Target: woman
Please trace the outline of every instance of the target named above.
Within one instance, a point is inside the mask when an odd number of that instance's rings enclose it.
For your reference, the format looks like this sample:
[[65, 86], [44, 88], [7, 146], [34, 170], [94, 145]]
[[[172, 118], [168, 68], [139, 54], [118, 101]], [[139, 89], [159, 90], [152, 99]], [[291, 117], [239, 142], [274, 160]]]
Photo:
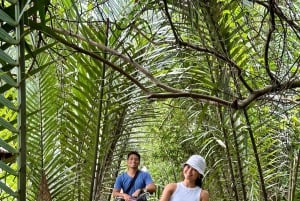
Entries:
[[183, 173], [184, 179], [182, 182], [176, 183], [171, 183], [166, 185], [161, 196], [160, 201], [208, 201], [209, 199], [209, 195], [208, 191], [204, 190], [203, 191], [201, 187], [202, 185], [202, 180], [206, 166], [206, 164], [205, 160], [202, 156], [198, 155], [193, 155], [184, 163], [183, 168]]

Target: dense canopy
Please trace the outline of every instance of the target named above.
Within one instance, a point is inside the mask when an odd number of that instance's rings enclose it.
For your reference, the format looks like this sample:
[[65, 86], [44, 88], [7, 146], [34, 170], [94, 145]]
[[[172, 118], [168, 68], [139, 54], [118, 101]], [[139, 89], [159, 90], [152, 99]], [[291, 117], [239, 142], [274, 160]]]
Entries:
[[0, 15], [0, 69], [1, 108], [0, 129], [0, 200], [41, 201], [104, 201], [111, 200], [112, 187], [116, 176], [126, 169], [124, 162], [128, 150], [138, 150], [142, 156], [142, 167], [150, 172], [158, 188], [157, 194], [150, 196], [150, 200], [158, 200], [162, 189], [167, 183], [181, 181], [181, 164], [192, 154], [200, 154], [206, 159], [207, 165], [202, 187], [210, 192], [210, 200], [258, 201], [280, 200], [295, 201], [300, 199], [300, 119], [299, 106], [300, 75], [299, 65], [300, 51], [300, 1], [278, 0], [243, 0], [237, 1], [219, 0], [51, 0], [1, 0]]

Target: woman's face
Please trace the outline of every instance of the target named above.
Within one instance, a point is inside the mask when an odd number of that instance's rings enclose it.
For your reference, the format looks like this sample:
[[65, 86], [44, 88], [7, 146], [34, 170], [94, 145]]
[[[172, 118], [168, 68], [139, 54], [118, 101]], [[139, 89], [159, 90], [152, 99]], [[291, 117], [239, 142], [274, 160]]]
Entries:
[[193, 180], [195, 181], [200, 175], [197, 171], [197, 170], [193, 168], [189, 165], [186, 164], [185, 166], [184, 164], [183, 173], [185, 179]]

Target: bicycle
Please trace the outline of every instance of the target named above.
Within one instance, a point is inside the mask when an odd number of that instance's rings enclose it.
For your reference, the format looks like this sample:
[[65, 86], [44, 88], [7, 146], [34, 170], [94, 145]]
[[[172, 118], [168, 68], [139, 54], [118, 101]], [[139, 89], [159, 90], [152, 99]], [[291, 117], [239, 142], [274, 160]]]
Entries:
[[[133, 197], [129, 199], [131, 200], [128, 201], [147, 201], [150, 194], [148, 193], [150, 192], [145, 192], [141, 194], [137, 197]], [[119, 197], [115, 197], [114, 200], [115, 201], [125, 201], [123, 198]]]

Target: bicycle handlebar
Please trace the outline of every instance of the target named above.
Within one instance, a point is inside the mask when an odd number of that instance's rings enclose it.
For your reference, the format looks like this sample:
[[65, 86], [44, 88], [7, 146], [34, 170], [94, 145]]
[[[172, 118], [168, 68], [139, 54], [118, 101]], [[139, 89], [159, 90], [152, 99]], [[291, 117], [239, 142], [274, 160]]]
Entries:
[[[130, 198], [130, 200], [128, 201], [138, 201], [139, 199], [140, 198], [144, 196], [149, 197], [147, 196], [151, 193], [147, 192], [145, 192], [141, 194], [140, 193], [139, 197], [134, 197]], [[126, 201], [121, 197], [116, 197], [115, 196], [114, 201]]]

